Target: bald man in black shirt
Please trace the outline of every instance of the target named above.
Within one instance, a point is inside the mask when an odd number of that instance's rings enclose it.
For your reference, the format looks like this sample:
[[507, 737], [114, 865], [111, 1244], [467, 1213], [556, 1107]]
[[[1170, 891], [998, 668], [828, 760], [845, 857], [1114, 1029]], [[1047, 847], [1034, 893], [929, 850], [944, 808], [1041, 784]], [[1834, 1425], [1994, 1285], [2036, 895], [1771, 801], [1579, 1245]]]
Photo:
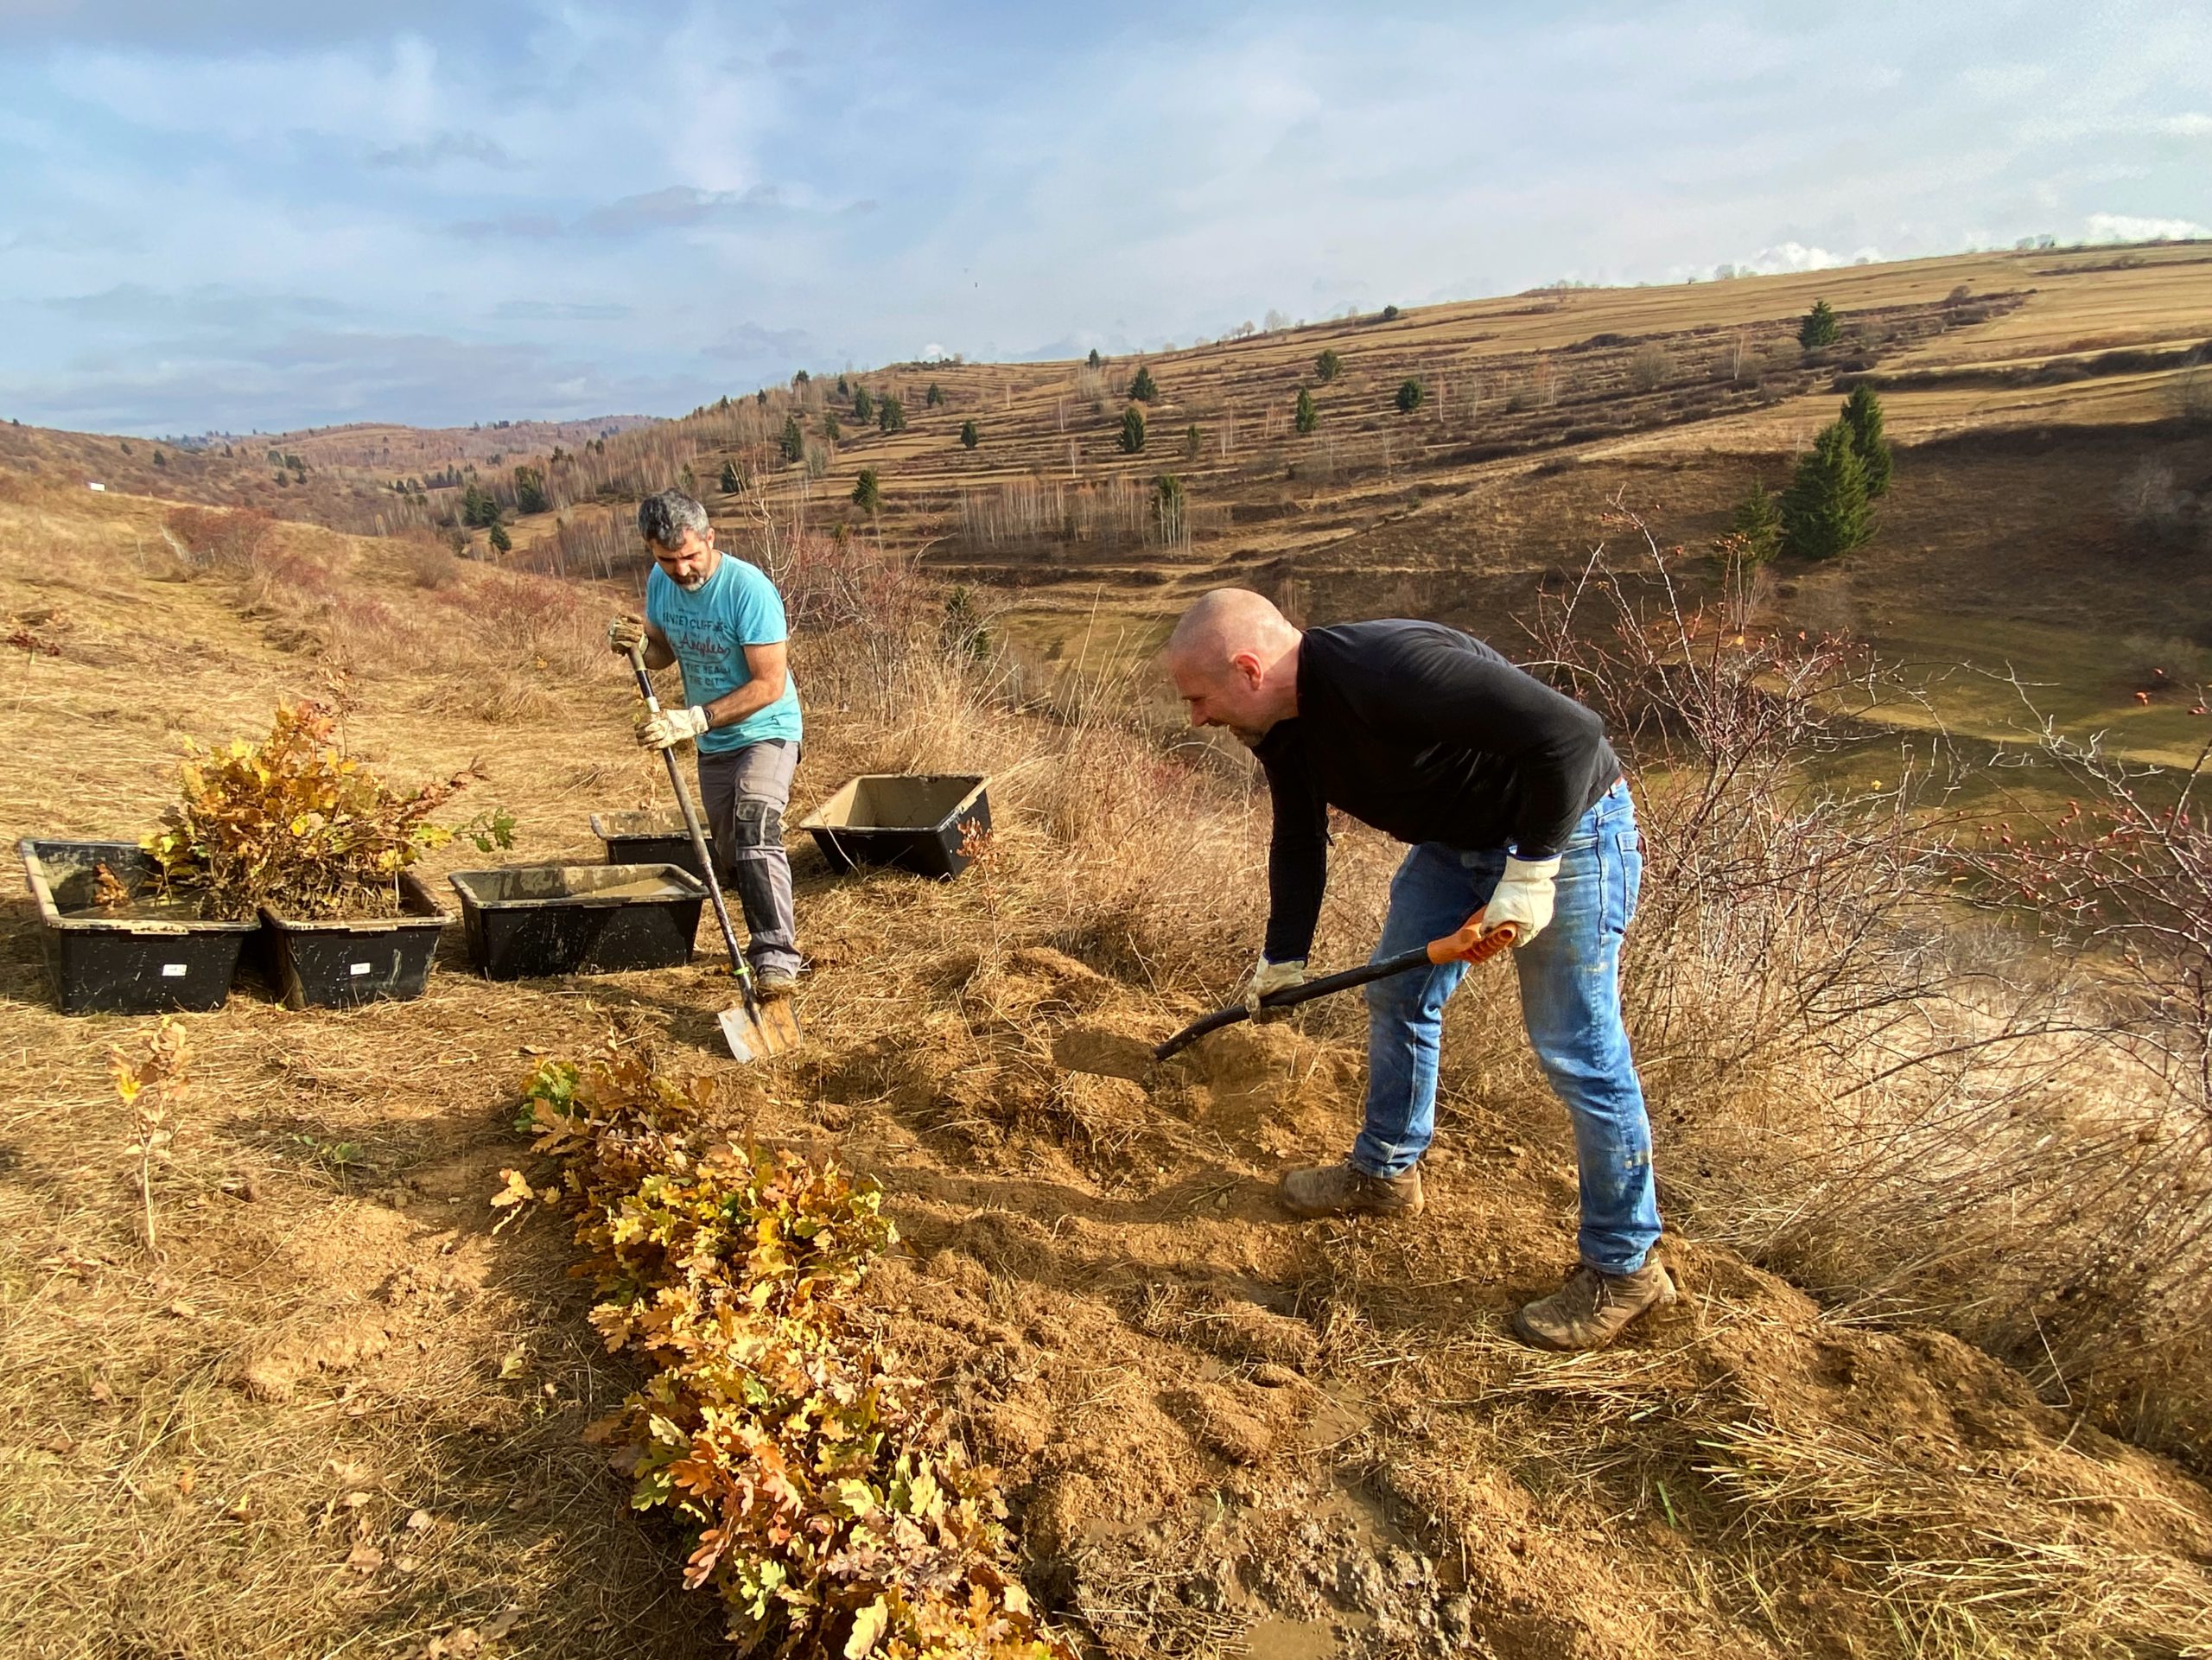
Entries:
[[[1484, 934], [1510, 920], [1524, 1017], [1537, 1058], [1573, 1123], [1580, 1181], [1580, 1261], [1560, 1291], [1522, 1307], [1513, 1324], [1526, 1341], [1565, 1351], [1601, 1347], [1645, 1312], [1675, 1300], [1673, 1281], [1650, 1254], [1662, 1232], [1652, 1176], [1649, 1122], [1620, 1013], [1618, 972], [1621, 938], [1634, 912], [1642, 860], [1632, 808], [1617, 759], [1595, 715], [1465, 634], [1430, 622], [1391, 620], [1299, 631], [1259, 594], [1223, 588], [1206, 595], [1181, 619], [1164, 656], [1194, 725], [1224, 725], [1255, 752], [1268, 776], [1273, 807], [1268, 928], [1245, 992], [1250, 1001], [1303, 980], [1325, 877], [1327, 808], [1333, 806], [1411, 845], [1395, 880], [1377, 960], [1452, 933], [1478, 913]], [[1296, 1216], [1417, 1214], [1424, 1203], [1418, 1163], [1432, 1140], [1442, 1007], [1466, 970], [1455, 961], [1370, 985], [1370, 1071], [1363, 1127], [1344, 1163], [1286, 1173], [1281, 1201]]]

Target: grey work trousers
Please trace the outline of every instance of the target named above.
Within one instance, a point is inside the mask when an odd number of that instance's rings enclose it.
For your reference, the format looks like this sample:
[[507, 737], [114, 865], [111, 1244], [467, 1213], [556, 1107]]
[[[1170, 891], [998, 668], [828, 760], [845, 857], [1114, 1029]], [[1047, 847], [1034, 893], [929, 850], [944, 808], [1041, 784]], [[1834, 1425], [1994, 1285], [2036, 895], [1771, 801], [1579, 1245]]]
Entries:
[[745, 952], [753, 971], [796, 975], [804, 964], [797, 944], [791, 875], [783, 837], [783, 821], [800, 747], [784, 740], [765, 740], [734, 750], [697, 754], [699, 789], [718, 870], [726, 889], [737, 896], [749, 938]]

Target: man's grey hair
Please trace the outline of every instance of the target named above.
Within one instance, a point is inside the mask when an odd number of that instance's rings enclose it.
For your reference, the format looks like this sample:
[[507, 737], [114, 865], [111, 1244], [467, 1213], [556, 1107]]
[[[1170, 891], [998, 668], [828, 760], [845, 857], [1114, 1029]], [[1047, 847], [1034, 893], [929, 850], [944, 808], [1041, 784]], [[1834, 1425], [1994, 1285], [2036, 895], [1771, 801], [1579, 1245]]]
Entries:
[[638, 515], [639, 530], [647, 541], [664, 549], [674, 549], [681, 545], [687, 531], [704, 535], [709, 529], [709, 518], [701, 503], [680, 491], [669, 489], [646, 498], [640, 504]]

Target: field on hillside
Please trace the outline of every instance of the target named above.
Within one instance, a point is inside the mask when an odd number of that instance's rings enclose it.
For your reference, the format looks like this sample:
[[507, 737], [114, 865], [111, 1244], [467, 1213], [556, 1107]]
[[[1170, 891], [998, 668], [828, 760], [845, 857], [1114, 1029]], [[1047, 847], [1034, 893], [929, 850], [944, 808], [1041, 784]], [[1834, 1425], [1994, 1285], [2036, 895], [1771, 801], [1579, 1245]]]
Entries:
[[[1502, 971], [1455, 1000], [1430, 1208], [1416, 1225], [1301, 1227], [1273, 1207], [1274, 1170], [1341, 1148], [1358, 1099], [1356, 1009], [1225, 1034], [1150, 1088], [1060, 1071], [1053, 1040], [1078, 1025], [1157, 1037], [1224, 995], [1257, 933], [1265, 811], [1241, 766], [1185, 766], [1084, 677], [1028, 682], [1027, 714], [940, 627], [942, 595], [824, 537], [799, 550], [869, 607], [793, 646], [810, 728], [792, 822], [849, 775], [875, 769], [988, 773], [996, 825], [979, 868], [948, 885], [887, 873], [841, 879], [795, 834], [810, 1046], [790, 1063], [745, 1070], [715, 1056], [710, 1011], [729, 995], [707, 951], [688, 969], [503, 985], [475, 977], [450, 927], [423, 998], [345, 1011], [287, 1011], [251, 987], [180, 1024], [191, 1054], [151, 1250], [109, 1051], [141, 1052], [154, 1021], [54, 1012], [28, 901], [17, 894], [0, 936], [0, 1648], [37, 1657], [696, 1654], [720, 1627], [711, 1602], [677, 1588], [690, 1538], [644, 1514], [582, 1434], [641, 1381], [594, 1330], [566, 1222], [537, 1208], [495, 1232], [503, 1169], [553, 1179], [513, 1126], [523, 1074], [550, 1057], [586, 1058], [617, 1027], [674, 1076], [709, 1077], [712, 1125], [872, 1175], [902, 1239], [869, 1279], [858, 1327], [945, 1411], [947, 1433], [1000, 1470], [1030, 1593], [1093, 1655], [1387, 1657], [2096, 1656], [2212, 1652], [2212, 1496], [2177, 1467], [2044, 1401], [2022, 1374], [1912, 1319], [1840, 1319], [1716, 1237], [1755, 1224], [1726, 1166], [1818, 1137], [1787, 1095], [1738, 1101], [1766, 1053], [1708, 1057], [1640, 1013], [1669, 1177], [1684, 1304], [1612, 1353], [1560, 1359], [1521, 1349], [1503, 1317], [1572, 1261], [1574, 1182], [1564, 1125], [1519, 1042]], [[229, 562], [177, 551], [166, 502], [16, 487], [0, 496], [0, 612], [32, 640], [0, 684], [0, 817], [12, 835], [134, 836], [170, 794], [181, 740], [258, 734], [280, 698], [342, 698], [348, 748], [405, 782], [481, 763], [468, 798], [520, 820], [516, 860], [594, 859], [588, 814], [657, 804], [660, 781], [627, 735], [633, 698], [600, 641], [625, 592], [490, 569], [429, 547], [283, 525]], [[1348, 962], [1372, 938], [1393, 849], [1356, 827], [1342, 836], [1319, 954]], [[1648, 987], [1686, 970], [1658, 931], [1635, 976]], [[1704, 1022], [1725, 1031], [1745, 987], [1720, 974]], [[486, 859], [458, 846], [433, 855], [433, 875]]]
[[[1778, 568], [1768, 619], [1777, 626], [1849, 627], [1885, 657], [1923, 666], [1925, 708], [1980, 741], [2017, 741], [2035, 718], [1991, 677], [2027, 682], [2039, 708], [2080, 733], [2104, 727], [2127, 752], [2170, 762], [2201, 747], [2209, 593], [2202, 550], [2212, 525], [2212, 279], [2202, 244], [1979, 255], [1665, 288], [1542, 292], [1305, 327], [1098, 365], [904, 365], [775, 391], [676, 425], [654, 441], [686, 462], [726, 531], [747, 534], [767, 510], [881, 541], [949, 579], [995, 591], [1012, 635], [1046, 656], [1096, 661], [1109, 633], [1139, 646], [1197, 591], [1228, 582], [1258, 586], [1314, 622], [1409, 610], [1461, 623], [1515, 651], [1539, 589], [1582, 566], [1617, 501], [1643, 517], [1696, 586], [1705, 550], [1754, 478], [1778, 490], [1853, 376], [1879, 388], [1899, 464], [1873, 540], [1832, 568]], [[565, 514], [576, 545], [619, 546], [622, 508], [580, 503]], [[1808, 355], [1795, 340], [1798, 320], [1818, 297], [1837, 308], [1846, 330], [1839, 347]], [[1121, 453], [1119, 429], [1140, 366], [1157, 381], [1141, 453]], [[851, 408], [861, 390], [899, 399], [905, 429], [874, 431]], [[783, 464], [773, 439], [795, 417], [806, 435], [804, 463]], [[865, 514], [851, 500], [861, 469], [875, 474], [882, 506]], [[1316, 429], [1295, 432], [1293, 404], [1301, 385], [1314, 398]], [[525, 553], [551, 535], [552, 516], [518, 525]], [[1424, 387], [1419, 409], [1399, 413], [1394, 395], [1408, 378]], [[1164, 515], [1157, 480], [1172, 474], [1180, 488]], [[713, 488], [727, 463], [744, 484], [734, 494]], [[1325, 350], [1342, 366], [1325, 382], [1314, 366]]]

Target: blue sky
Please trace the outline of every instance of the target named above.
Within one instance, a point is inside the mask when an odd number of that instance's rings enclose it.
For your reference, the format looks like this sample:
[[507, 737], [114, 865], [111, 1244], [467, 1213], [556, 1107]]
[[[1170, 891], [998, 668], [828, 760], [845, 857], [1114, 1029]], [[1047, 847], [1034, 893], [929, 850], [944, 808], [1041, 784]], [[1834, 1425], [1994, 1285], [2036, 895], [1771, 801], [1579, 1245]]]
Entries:
[[682, 410], [790, 374], [941, 353], [1003, 359], [1185, 344], [1246, 321], [1511, 291], [1550, 280], [1678, 280], [1727, 264], [1770, 269], [1953, 251], [2044, 232], [2066, 239], [2206, 232], [2212, 221], [2212, 7], [2189, 3], [1345, 5], [675, 4], [264, 3], [262, 0], [0, 0], [0, 418], [148, 435], [389, 419], [429, 424]]

